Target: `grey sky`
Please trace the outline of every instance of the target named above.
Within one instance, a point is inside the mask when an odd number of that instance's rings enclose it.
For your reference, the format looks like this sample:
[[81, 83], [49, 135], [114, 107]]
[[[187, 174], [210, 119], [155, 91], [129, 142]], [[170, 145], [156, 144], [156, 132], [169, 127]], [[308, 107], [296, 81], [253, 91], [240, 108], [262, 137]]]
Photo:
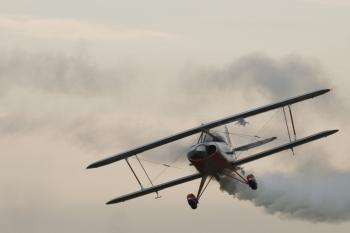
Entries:
[[[198, 182], [193, 182], [162, 192], [163, 199], [156, 200], [149, 196], [118, 206], [105, 206], [104, 201], [137, 189], [137, 185], [124, 163], [91, 171], [84, 170], [87, 164], [104, 156], [198, 124], [276, 100], [324, 86], [334, 88], [331, 94], [320, 99], [295, 107], [299, 132], [305, 134], [330, 128], [341, 128], [340, 133], [309, 148], [298, 150], [298, 156], [291, 158], [287, 152], [246, 167], [259, 173], [295, 171], [300, 165], [310, 163], [318, 153], [327, 155], [332, 166], [347, 173], [350, 169], [347, 144], [349, 137], [346, 124], [349, 108], [348, 82], [350, 53], [350, 2], [339, 0], [313, 0], [215, 1], [1, 1], [0, 19], [0, 143], [2, 152], [0, 168], [0, 232], [11, 232], [160, 232], [266, 231], [275, 232], [348, 232], [350, 222], [332, 223], [311, 223], [268, 214], [246, 201], [240, 201], [220, 191], [216, 183], [210, 185], [197, 212], [190, 210], [185, 202], [185, 195], [196, 190]], [[145, 154], [150, 160], [169, 162], [196, 138], [189, 139]], [[186, 170], [170, 170], [161, 177], [158, 182], [191, 173], [184, 160], [177, 165]], [[246, 131], [252, 134], [272, 116], [268, 114], [252, 121]], [[263, 133], [280, 133], [277, 129], [282, 126], [278, 113]], [[163, 167], [147, 164], [154, 177]], [[245, 132], [233, 125], [230, 129]]]

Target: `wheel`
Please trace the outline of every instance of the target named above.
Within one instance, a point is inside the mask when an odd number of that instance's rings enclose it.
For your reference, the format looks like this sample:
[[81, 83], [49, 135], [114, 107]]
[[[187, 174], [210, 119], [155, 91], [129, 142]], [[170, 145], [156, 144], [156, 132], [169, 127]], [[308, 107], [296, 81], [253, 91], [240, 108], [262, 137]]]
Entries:
[[188, 193], [187, 198], [188, 203], [192, 209], [196, 209], [198, 205], [198, 199], [196, 198], [194, 194], [189, 194]]
[[247, 177], [247, 182], [249, 186], [252, 190], [256, 190], [257, 188], [257, 183], [255, 178], [253, 174], [249, 174]]
[[193, 202], [189, 203], [189, 204], [192, 209], [196, 209], [197, 207], [197, 203], [196, 202]]
[[253, 190], [257, 190], [257, 182], [254, 180], [250, 180], [252, 181], [248, 181], [248, 183], [249, 187]]

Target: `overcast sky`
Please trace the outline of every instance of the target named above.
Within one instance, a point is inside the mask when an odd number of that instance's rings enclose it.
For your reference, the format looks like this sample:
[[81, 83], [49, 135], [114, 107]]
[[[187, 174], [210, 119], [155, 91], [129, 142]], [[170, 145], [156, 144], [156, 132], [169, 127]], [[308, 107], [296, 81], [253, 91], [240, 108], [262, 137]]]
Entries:
[[[332, 93], [294, 107], [298, 133], [304, 135], [327, 129], [340, 128], [341, 133], [296, 151], [298, 156], [290, 157], [290, 153], [283, 153], [246, 167], [262, 176], [267, 172], [297, 172], [299, 168], [321, 160], [347, 175], [350, 170], [347, 143], [349, 138], [347, 120], [349, 114], [350, 32], [350, 3], [344, 0], [184, 1], [65, 1], [15, 1], [0, 0], [0, 142], [2, 153], [0, 167], [0, 232], [184, 232], [243, 231], [298, 232], [348, 232], [350, 225], [348, 219], [334, 222], [314, 222], [277, 214], [271, 214], [247, 201], [240, 201], [219, 190], [219, 185], [213, 181], [204, 195], [198, 210], [192, 211], [186, 203], [186, 195], [197, 190], [198, 182], [194, 181], [162, 192], [163, 198], [154, 201], [152, 195], [115, 206], [103, 205], [109, 199], [139, 189], [124, 162], [100, 169], [84, 170], [88, 164], [103, 157], [199, 124], [295, 95], [325, 87], [333, 88]], [[229, 130], [241, 133], [286, 138], [281, 112], [273, 112], [251, 120], [251, 124], [245, 129], [232, 125]], [[143, 158], [157, 163], [168, 163], [181, 154], [196, 138], [194, 137], [144, 154]], [[181, 169], [168, 169], [155, 183], [187, 175], [194, 171], [184, 159], [175, 164]], [[152, 177], [156, 176], [164, 167], [147, 163]], [[235, 137], [235, 144], [248, 140]]]

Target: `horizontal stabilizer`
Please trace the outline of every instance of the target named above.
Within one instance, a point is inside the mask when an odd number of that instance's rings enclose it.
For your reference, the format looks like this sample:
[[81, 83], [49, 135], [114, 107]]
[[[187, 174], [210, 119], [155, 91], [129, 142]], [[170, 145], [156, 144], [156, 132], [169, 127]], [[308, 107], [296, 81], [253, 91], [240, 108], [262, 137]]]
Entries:
[[272, 137], [270, 138], [259, 140], [255, 142], [244, 145], [233, 149], [234, 153], [236, 151], [244, 151], [260, 146], [270, 142], [278, 138], [276, 137]]
[[145, 195], [167, 188], [174, 186], [191, 181], [202, 177], [202, 175], [198, 173], [188, 176], [184, 177], [171, 181], [158, 185], [148, 188], [143, 189], [139, 191], [128, 194], [114, 199], [107, 202], [106, 204], [114, 204], [132, 199]]
[[324, 131], [304, 138], [296, 140], [296, 141], [289, 143], [270, 149], [266, 151], [261, 152], [254, 155], [249, 156], [245, 158], [240, 159], [233, 162], [232, 165], [237, 166], [250, 162], [254, 161], [273, 154], [299, 146], [310, 142], [316, 140], [329, 136], [339, 131], [337, 130], [327, 130], [329, 131]]

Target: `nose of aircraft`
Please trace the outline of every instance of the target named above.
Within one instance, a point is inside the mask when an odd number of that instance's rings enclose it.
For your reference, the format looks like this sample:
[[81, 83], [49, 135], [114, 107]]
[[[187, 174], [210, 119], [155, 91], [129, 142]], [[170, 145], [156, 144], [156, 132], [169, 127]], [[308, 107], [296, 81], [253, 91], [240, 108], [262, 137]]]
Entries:
[[194, 160], [203, 159], [207, 154], [206, 146], [204, 145], [199, 145], [194, 148], [188, 153], [188, 157], [190, 160]]
[[199, 145], [192, 149], [188, 154], [188, 158], [190, 159], [199, 160], [197, 159], [202, 159], [212, 154], [216, 151], [216, 146], [214, 145], [205, 145], [201, 144], [203, 145]]

